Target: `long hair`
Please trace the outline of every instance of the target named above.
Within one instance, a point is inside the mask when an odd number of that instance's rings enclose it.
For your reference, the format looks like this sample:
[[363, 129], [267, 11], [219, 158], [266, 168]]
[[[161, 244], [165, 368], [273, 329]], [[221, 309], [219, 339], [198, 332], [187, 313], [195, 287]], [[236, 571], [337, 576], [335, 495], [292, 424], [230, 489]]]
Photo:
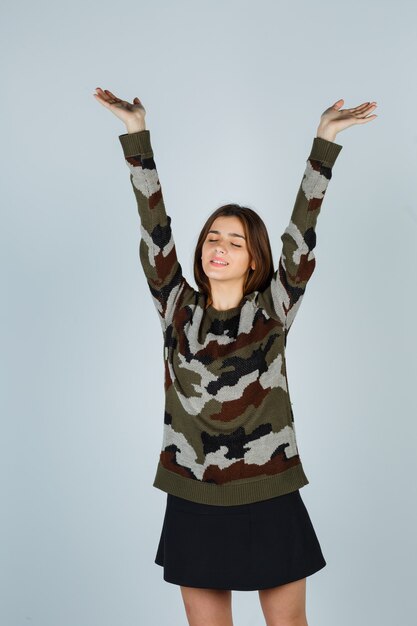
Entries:
[[210, 302], [212, 300], [209, 280], [203, 269], [201, 259], [203, 244], [215, 219], [220, 216], [236, 216], [241, 220], [247, 243], [248, 251], [255, 263], [255, 270], [249, 267], [244, 285], [243, 297], [256, 290], [261, 291], [269, 286], [274, 272], [272, 253], [268, 234], [265, 224], [261, 218], [253, 209], [236, 204], [227, 204], [219, 207], [209, 216], [200, 233], [197, 242], [194, 255], [194, 277], [199, 290], [207, 295]]

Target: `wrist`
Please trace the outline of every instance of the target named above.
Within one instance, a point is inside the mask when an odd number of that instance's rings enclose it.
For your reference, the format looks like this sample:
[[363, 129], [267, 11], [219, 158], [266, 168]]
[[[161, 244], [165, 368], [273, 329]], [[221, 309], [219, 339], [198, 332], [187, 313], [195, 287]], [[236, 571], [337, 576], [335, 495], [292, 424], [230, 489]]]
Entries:
[[336, 133], [326, 128], [319, 125], [317, 129], [316, 137], [324, 139], [331, 142], [334, 142], [336, 137]]
[[144, 122], [136, 122], [132, 123], [126, 124], [126, 129], [128, 134], [139, 132], [146, 130], [146, 126]]

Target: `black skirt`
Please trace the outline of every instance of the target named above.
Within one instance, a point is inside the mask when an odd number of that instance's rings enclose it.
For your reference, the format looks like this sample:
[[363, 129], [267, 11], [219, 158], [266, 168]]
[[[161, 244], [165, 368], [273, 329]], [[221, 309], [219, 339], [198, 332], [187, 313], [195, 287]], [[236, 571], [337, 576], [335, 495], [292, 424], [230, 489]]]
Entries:
[[299, 490], [272, 498], [244, 505], [221, 506], [196, 503], [167, 493], [166, 508], [155, 563], [163, 567], [163, 577], [165, 581], [182, 586], [247, 591], [268, 588], [294, 581], [310, 575], [323, 568], [326, 564], [320, 545], [307, 510]]

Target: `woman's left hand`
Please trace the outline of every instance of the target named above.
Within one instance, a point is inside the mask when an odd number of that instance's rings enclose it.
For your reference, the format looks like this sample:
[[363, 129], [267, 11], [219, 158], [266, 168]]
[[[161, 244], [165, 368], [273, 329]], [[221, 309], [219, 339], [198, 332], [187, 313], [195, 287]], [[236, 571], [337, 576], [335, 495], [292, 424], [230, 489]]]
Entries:
[[366, 123], [375, 119], [377, 115], [369, 115], [371, 111], [375, 109], [377, 105], [375, 101], [364, 103], [354, 108], [346, 109], [341, 109], [344, 100], [340, 99], [322, 113], [316, 136], [333, 142], [338, 132], [353, 125]]

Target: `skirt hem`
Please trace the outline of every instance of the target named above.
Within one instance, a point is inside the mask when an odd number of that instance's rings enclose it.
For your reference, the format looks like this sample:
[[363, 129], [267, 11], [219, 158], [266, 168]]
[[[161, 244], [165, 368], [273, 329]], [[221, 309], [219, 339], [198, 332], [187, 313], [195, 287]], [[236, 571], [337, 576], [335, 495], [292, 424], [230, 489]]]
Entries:
[[[216, 589], [220, 590], [241, 591], [255, 591], [267, 589], [297, 581], [310, 576], [323, 569], [328, 564], [324, 560], [322, 564], [308, 570], [303, 574], [294, 575], [284, 580], [282, 579], [275, 580], [274, 582], [269, 583], [262, 582], [249, 585], [217, 585], [203, 582], [199, 584], [193, 582], [176, 579], [175, 580], [164, 573], [163, 578], [166, 582], [180, 586], [185, 586], [195, 588]], [[154, 563], [162, 567], [164, 566], [155, 560]]]

